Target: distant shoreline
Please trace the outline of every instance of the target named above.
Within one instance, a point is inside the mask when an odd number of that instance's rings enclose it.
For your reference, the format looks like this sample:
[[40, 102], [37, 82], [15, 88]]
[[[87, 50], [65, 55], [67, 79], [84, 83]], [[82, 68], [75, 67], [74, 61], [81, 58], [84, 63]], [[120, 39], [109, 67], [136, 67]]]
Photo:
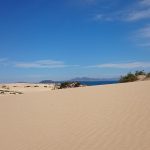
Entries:
[[114, 84], [119, 83], [119, 80], [108, 80], [104, 81], [100, 80], [101, 81], [58, 81], [54, 82], [56, 81], [50, 83], [46, 82], [48, 83], [45, 82], [45, 83], [38, 82], [40, 83], [36, 82], [2, 82], [0, 83], [1, 85], [4, 84], [56, 84], [66, 82], [79, 82], [83, 85], [91, 86], [98, 85]]
[[92, 86], [101, 85], [114, 84], [119, 83], [119, 81], [117, 80], [113, 81], [81, 81], [79, 82], [83, 85]]

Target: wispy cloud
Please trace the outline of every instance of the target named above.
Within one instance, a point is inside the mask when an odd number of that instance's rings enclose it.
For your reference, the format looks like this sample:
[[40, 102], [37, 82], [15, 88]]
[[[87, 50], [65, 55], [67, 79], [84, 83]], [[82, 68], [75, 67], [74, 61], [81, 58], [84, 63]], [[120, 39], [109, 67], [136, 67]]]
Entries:
[[19, 68], [26, 68], [26, 69], [30, 68], [41, 69], [39, 68], [43, 69], [42, 68], [44, 69], [49, 68], [47, 69], [58, 68], [73, 67], [77, 67], [80, 65], [70, 65], [66, 64], [62, 61], [50, 60], [41, 60], [26, 62], [28, 61], [12, 61], [8, 59], [4, 58], [0, 58], [0, 66], [7, 66]]
[[98, 0], [80, 0], [81, 2], [88, 3], [94, 3]]
[[147, 6], [149, 5], [150, 7], [150, 0], [141, 0], [140, 3], [144, 5], [148, 5]]
[[[67, 0], [67, 3], [69, 3], [70, 5], [72, 5], [72, 6], [90, 6], [96, 4], [99, 0], [76, 0], [75, 2], [74, 0]], [[101, 1], [101, 0], [100, 1]]]
[[129, 9], [127, 14], [125, 20], [130, 21], [136, 21], [144, 19], [150, 19], [150, 0], [139, 0], [139, 2], [137, 3]]
[[0, 58], [0, 65], [4, 65], [2, 66], [7, 65], [8, 65], [8, 59], [6, 58]]
[[115, 10], [112, 12], [103, 13], [99, 13], [95, 14], [94, 18], [97, 18], [94, 20], [98, 19], [96, 20], [109, 21], [117, 21], [115, 20], [122, 21], [126, 21], [130, 22], [137, 21], [145, 19], [150, 19], [150, 0], [139, 0], [137, 1], [136, 1], [129, 6], [126, 7], [126, 8]]
[[129, 63], [115, 63], [101, 64], [92, 66], [88, 66], [91, 68], [114, 68], [123, 69], [127, 69], [142, 68], [150, 68], [150, 62], [133, 62]]
[[141, 38], [149, 38], [150, 40], [150, 25], [148, 25], [143, 28], [138, 30], [137, 32], [137, 36]]
[[148, 25], [140, 29], [135, 32], [134, 37], [136, 40], [139, 46], [148, 47], [150, 47], [150, 25]]
[[[128, 22], [132, 23], [136, 23], [138, 21], [142, 21], [144, 20], [149, 21], [150, 19], [150, 0], [138, 0], [136, 1], [129, 4], [131, 5], [125, 6], [123, 9], [122, 7], [116, 10], [115, 8], [113, 12], [107, 11], [104, 12], [106, 13], [98, 13], [94, 15], [93, 20], [96, 21], [120, 21], [128, 23]], [[131, 37], [132, 37], [132, 41], [134, 41], [137, 46], [148, 47], [150, 47], [150, 25], [144, 25], [146, 26], [142, 28], [137, 30], [138, 31], [134, 31]]]
[[47, 60], [37, 60], [39, 61], [27, 62], [16, 62], [14, 66], [20, 68], [50, 68], [48, 69], [53, 68], [59, 68], [72, 67], [79, 66], [77, 65], [67, 65], [63, 62], [61, 61]]
[[136, 21], [145, 19], [149, 19], [150, 17], [150, 8], [146, 10], [137, 10], [129, 12], [129, 14], [123, 18], [125, 21]]
[[106, 15], [104, 14], [96, 14], [95, 16], [94, 14], [93, 20], [96, 21], [102, 21], [100, 20], [105, 21], [114, 21], [115, 20], [115, 16]]
[[40, 61], [26, 62], [17, 62], [15, 65], [15, 67], [24, 68], [59, 68], [66, 67], [66, 64], [65, 66], [64, 62], [59, 61], [47, 60], [38, 60]]
[[0, 62], [4, 62], [8, 59], [5, 58], [0, 58]]

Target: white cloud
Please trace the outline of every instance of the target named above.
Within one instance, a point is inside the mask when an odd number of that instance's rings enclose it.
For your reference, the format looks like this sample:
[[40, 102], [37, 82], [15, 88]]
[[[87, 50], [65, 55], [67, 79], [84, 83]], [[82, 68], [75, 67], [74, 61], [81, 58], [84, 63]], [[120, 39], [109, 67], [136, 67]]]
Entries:
[[135, 32], [135, 36], [134, 37], [139, 46], [146, 47], [150, 47], [150, 25], [148, 25], [140, 29]]
[[105, 21], [113, 21], [115, 17], [109, 16], [102, 14], [98, 14], [94, 15], [94, 16], [93, 20], [98, 21], [104, 20]]
[[65, 62], [60, 61], [46, 60], [38, 60], [40, 61], [26, 62], [17, 62], [15, 65], [15, 67], [24, 68], [62, 68], [68, 66], [63, 63]]
[[2, 66], [8, 65], [8, 59], [6, 58], [0, 58], [0, 65], [4, 65]]
[[[124, 8], [124, 10], [122, 7], [122, 10], [114, 10], [112, 13], [108, 11], [107, 12], [103, 14], [104, 13], [98, 13], [94, 15], [93, 20], [98, 21], [119, 21], [130, 22], [135, 23], [137, 21], [148, 20], [146, 21], [150, 20], [150, 0], [138, 0], [134, 2], [129, 6]], [[148, 25], [142, 28], [137, 31], [134, 32], [134, 35], [130, 36], [132, 37], [132, 41], [134, 41], [137, 46], [148, 47], [150, 47], [150, 25]]]
[[134, 4], [131, 8], [129, 8], [127, 15], [124, 15], [125, 19], [124, 17], [124, 20], [129, 21], [136, 21], [146, 19], [150, 19], [150, 0], [139, 0], [138, 2]]
[[68, 3], [74, 6], [84, 6], [89, 5], [87, 6], [94, 5], [99, 1], [97, 0], [67, 0], [67, 4]]
[[136, 21], [144, 19], [146, 19], [150, 18], [150, 9], [146, 9], [148, 10], [140, 10], [128, 12], [130, 13], [125, 17], [127, 18], [124, 18], [124, 20], [129, 21]]
[[82, 2], [91, 3], [96, 2], [96, 0], [81, 0]]
[[58, 68], [73, 67], [78, 67], [81, 65], [68, 65], [63, 62], [63, 61], [47, 60], [41, 60], [26, 62], [28, 61], [12, 61], [8, 59], [4, 58], [0, 58], [0, 66], [7, 66], [19, 68], [36, 68], [34, 69], [43, 68], [43, 69], [46, 68], [44, 69], [48, 68], [49, 69], [54, 68]]
[[3, 62], [7, 61], [7, 59], [5, 58], [0, 58], [0, 63]]
[[150, 25], [146, 26], [143, 28], [137, 31], [137, 36], [141, 38], [150, 38]]
[[142, 5], [148, 5], [146, 6], [150, 5], [150, 0], [141, 0], [140, 3]]
[[129, 21], [129, 22], [142, 20], [145, 19], [150, 19], [150, 0], [140, 0], [136, 1], [129, 6], [125, 8], [116, 10], [112, 12], [108, 12], [103, 14], [99, 13], [95, 14], [94, 18], [97, 18], [97, 20], [111, 21], [115, 20], [124, 21]]
[[14, 66], [20, 68], [50, 68], [48, 69], [53, 68], [59, 68], [72, 67], [76, 67], [80, 65], [67, 65], [63, 62], [61, 61], [47, 60], [37, 60], [39, 61], [27, 62], [16, 62]]
[[101, 14], [96, 14], [93, 19], [96, 21], [101, 20], [102, 20], [104, 16]]
[[127, 69], [142, 68], [150, 68], [150, 62], [133, 62], [129, 63], [114, 63], [102, 64], [91, 66], [88, 67], [95, 68], [114, 68], [123, 69]]

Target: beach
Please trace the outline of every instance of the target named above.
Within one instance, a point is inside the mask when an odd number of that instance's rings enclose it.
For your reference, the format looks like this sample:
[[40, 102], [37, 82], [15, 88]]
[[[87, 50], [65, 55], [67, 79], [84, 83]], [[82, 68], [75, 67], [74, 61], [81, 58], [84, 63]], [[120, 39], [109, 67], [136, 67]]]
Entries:
[[52, 90], [48, 87], [43, 87], [44, 85], [40, 88], [32, 86], [33, 87], [26, 87], [26, 84], [19, 89], [20, 84], [15, 85], [11, 84], [11, 90], [15, 90], [23, 92], [23, 94], [10, 95], [10, 94], [0, 95], [0, 150], [149, 150], [150, 148], [150, 81], [141, 81], [137, 82], [117, 84], [75, 88], [58, 90]]

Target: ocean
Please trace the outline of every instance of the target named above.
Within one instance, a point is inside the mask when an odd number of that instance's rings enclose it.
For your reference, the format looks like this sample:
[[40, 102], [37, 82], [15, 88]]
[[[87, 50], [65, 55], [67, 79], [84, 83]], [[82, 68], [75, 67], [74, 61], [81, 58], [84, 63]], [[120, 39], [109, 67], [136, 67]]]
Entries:
[[100, 85], [113, 84], [119, 83], [119, 81], [81, 81], [79, 82], [83, 85], [91, 86]]

